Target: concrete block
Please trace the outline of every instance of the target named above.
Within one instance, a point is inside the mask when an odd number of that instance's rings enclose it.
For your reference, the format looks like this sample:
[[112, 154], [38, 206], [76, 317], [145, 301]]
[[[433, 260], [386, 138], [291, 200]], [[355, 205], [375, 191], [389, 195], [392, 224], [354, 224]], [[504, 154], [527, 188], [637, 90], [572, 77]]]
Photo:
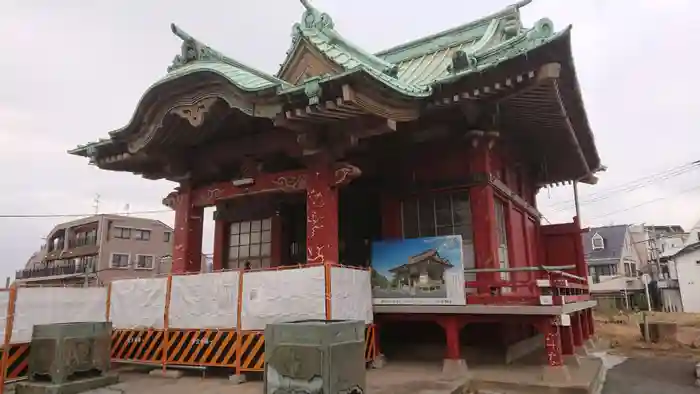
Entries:
[[245, 375], [243, 374], [232, 374], [234, 375], [230, 375], [228, 379], [231, 383], [236, 384], [236, 385], [245, 383], [247, 380]]
[[183, 371], [179, 370], [170, 369], [166, 369], [164, 372], [162, 369], [154, 369], [156, 370], [151, 370], [149, 373], [150, 376], [171, 379], [178, 379], [182, 377], [183, 375]]
[[469, 378], [469, 370], [466, 361], [463, 359], [444, 359], [443, 362], [442, 373], [442, 377], [446, 379], [454, 379]]
[[375, 357], [375, 359], [370, 362], [370, 367], [373, 369], [382, 369], [386, 364], [386, 359], [384, 355], [380, 354]]
[[565, 355], [564, 358], [564, 365], [567, 366], [576, 367], [580, 366], [580, 361], [578, 356], [576, 355]]
[[543, 373], [542, 377], [544, 382], [567, 382], [571, 380], [571, 376], [567, 366], [543, 366]]
[[698, 363], [697, 365], [696, 363], [695, 372], [695, 377], [699, 379], [700, 379], [700, 363]]
[[576, 347], [575, 350], [575, 354], [579, 356], [586, 357], [589, 355], [589, 352], [584, 342], [584, 346]]

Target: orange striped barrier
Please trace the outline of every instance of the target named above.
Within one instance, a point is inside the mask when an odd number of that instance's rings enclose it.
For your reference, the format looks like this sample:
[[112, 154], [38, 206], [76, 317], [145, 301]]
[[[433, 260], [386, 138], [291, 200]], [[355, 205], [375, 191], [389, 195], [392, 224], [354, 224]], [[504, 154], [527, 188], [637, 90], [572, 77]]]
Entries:
[[[6, 382], [27, 378], [28, 372], [29, 343], [24, 344], [17, 344], [9, 345], [9, 349], [7, 357], [7, 361]], [[4, 350], [0, 350], [1, 353]]]
[[162, 359], [163, 345], [165, 334], [164, 330], [147, 329], [145, 330], [114, 330], [112, 334], [111, 349], [111, 359], [114, 361], [126, 361], [144, 363], [160, 363]]
[[236, 357], [236, 341], [237, 333], [235, 329], [228, 330], [173, 330], [168, 333], [169, 337], [168, 344], [166, 365], [210, 366], [217, 367], [235, 367]]
[[239, 370], [244, 372], [247, 371], [262, 371], [264, 368], [264, 359], [265, 341], [263, 332], [257, 331], [259, 332], [244, 332], [241, 334], [240, 349], [240, 359]]

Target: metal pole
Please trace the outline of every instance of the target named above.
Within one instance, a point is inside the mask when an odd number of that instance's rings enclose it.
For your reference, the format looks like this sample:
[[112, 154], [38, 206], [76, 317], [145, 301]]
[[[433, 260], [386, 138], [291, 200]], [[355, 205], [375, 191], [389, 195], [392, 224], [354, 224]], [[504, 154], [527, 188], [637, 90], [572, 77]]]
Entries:
[[574, 200], [575, 204], [575, 214], [578, 218], [580, 224], [581, 223], [580, 210], [579, 198], [578, 191], [578, 181], [574, 180], [573, 183]]
[[645, 288], [645, 292], [648, 310], [648, 311], [652, 311], [651, 306], [649, 291], [649, 287], [650, 277], [648, 276], [643, 275], [642, 279], [644, 283]]

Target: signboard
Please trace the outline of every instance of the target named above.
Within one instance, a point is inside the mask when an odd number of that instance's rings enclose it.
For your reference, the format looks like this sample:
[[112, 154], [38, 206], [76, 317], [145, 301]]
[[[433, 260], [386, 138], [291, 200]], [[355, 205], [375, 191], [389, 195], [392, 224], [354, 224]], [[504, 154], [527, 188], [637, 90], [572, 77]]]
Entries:
[[450, 236], [432, 237], [376, 242], [372, 244], [371, 273], [373, 304], [418, 305], [466, 305], [462, 243], [461, 235]]

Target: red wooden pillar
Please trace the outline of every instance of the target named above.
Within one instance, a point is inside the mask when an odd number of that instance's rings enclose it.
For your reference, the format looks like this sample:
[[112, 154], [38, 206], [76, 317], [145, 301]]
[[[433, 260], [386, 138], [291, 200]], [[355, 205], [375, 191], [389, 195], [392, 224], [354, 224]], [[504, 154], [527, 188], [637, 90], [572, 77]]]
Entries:
[[544, 336], [544, 341], [548, 365], [553, 367], [563, 366], [563, 359], [560, 332], [560, 328], [556, 323], [555, 319], [551, 318], [546, 318], [538, 324], [538, 328]]
[[212, 267], [213, 271], [219, 271], [224, 269], [225, 249], [228, 245], [227, 238], [228, 233], [227, 228], [228, 224], [225, 220], [221, 218], [218, 212], [215, 212], [214, 218], [215, 222], [214, 234], [213, 257], [213, 262]]
[[309, 165], [306, 189], [307, 193], [306, 207], [307, 211], [307, 232], [306, 236], [307, 258], [307, 264], [335, 264], [339, 261], [338, 238], [338, 196], [332, 164], [322, 158], [317, 158]]
[[[470, 153], [470, 174], [486, 177], [477, 185], [473, 186], [469, 189], [470, 203], [472, 215], [475, 258], [475, 269], [492, 268], [498, 268], [499, 264], [498, 251], [498, 242], [496, 230], [495, 201], [493, 188], [488, 182], [491, 176], [491, 154], [490, 145], [485, 138], [476, 137], [472, 140], [473, 148]], [[476, 278], [478, 283], [484, 281], [488, 282], [500, 280], [497, 272], [492, 273], [477, 273]], [[489, 290], [479, 285], [479, 293]]]
[[175, 213], [174, 246], [172, 256], [172, 273], [197, 272], [201, 272], [202, 252], [203, 220], [203, 207], [195, 207], [192, 200], [192, 192], [191, 188], [185, 186], [181, 186], [173, 205]]
[[444, 329], [446, 341], [445, 358], [447, 360], [462, 360], [460, 346], [460, 331], [464, 324], [460, 319], [459, 316], [453, 315], [439, 317], [441, 318], [436, 322]]
[[588, 323], [588, 312], [589, 311], [585, 310], [581, 312], [580, 322], [581, 321], [582, 332], [583, 340], [585, 341], [589, 339], [591, 335], [590, 332], [590, 327]]
[[573, 334], [573, 341], [575, 347], [579, 347], [583, 345], [582, 316], [579, 312], [571, 313], [571, 323]]
[[571, 325], [567, 326], [561, 326], [560, 329], [561, 333], [562, 353], [564, 355], [574, 355], [575, 349], [573, 339], [573, 330]]
[[585, 316], [589, 329], [589, 337], [592, 337], [595, 333], [595, 324], [593, 315], [593, 311], [592, 309], [588, 309], [586, 310], [585, 311]]

